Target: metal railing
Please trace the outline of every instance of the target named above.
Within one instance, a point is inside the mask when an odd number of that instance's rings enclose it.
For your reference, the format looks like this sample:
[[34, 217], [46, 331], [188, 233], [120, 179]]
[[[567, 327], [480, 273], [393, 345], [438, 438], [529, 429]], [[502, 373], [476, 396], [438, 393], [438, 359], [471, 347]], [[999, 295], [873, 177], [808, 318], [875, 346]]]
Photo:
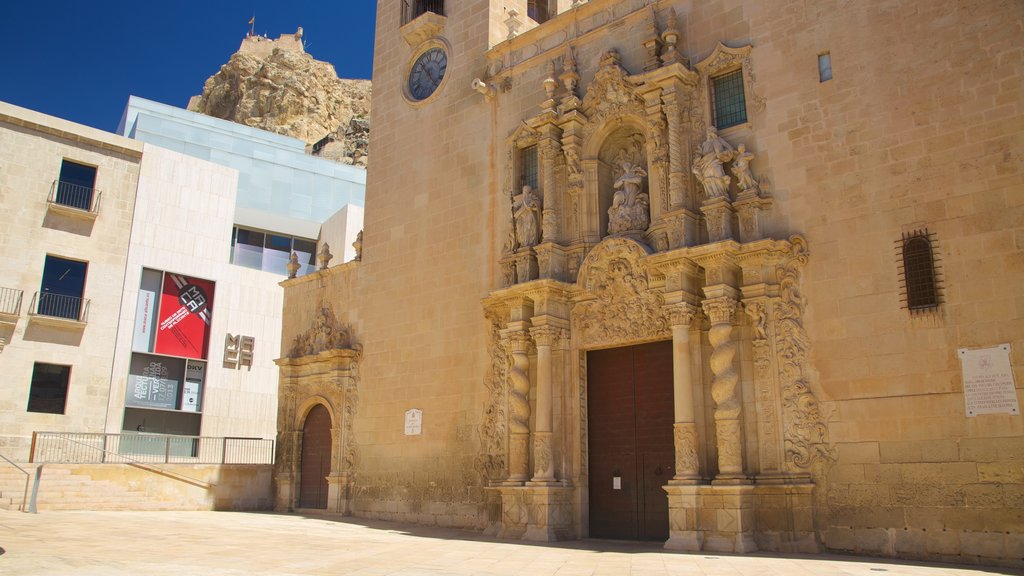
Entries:
[[57, 204], [74, 208], [88, 212], [94, 213], [98, 211], [101, 192], [91, 187], [56, 180], [53, 181], [47, 201], [52, 204]]
[[23, 291], [17, 289], [0, 287], [0, 314], [18, 316], [20, 313]]
[[29, 314], [33, 315], [67, 319], [84, 323], [88, 323], [88, 316], [90, 300], [78, 297], [56, 294], [48, 292], [35, 292], [31, 301]]
[[[32, 475], [26, 470], [2, 454], [0, 454], [0, 459], [2, 459], [25, 475], [25, 486], [22, 498], [22, 502], [20, 508], [23, 512], [27, 512], [36, 513], [36, 500], [37, 490], [33, 491], [31, 502], [28, 502], [29, 483]], [[26, 502], [28, 505], [26, 508]]]
[[274, 440], [256, 438], [208, 437], [139, 433], [112, 434], [89, 433], [34, 432], [29, 462], [58, 463], [151, 463], [214, 464], [272, 464], [274, 460]]
[[441, 15], [445, 15], [443, 0], [403, 0], [403, 14], [402, 23], [405, 24], [413, 20], [426, 12], [432, 12]]

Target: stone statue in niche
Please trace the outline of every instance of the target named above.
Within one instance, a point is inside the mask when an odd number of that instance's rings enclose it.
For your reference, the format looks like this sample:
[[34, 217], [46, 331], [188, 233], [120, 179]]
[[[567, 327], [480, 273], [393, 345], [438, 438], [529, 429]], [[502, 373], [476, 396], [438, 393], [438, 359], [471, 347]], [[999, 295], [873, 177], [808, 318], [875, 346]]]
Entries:
[[622, 161], [623, 173], [614, 184], [615, 191], [612, 204], [608, 211], [609, 218], [608, 229], [608, 234], [617, 234], [632, 231], [639, 231], [646, 230], [650, 222], [648, 194], [642, 192], [643, 178], [647, 176], [647, 172], [639, 165], [629, 161]]
[[723, 165], [732, 160], [736, 153], [730, 144], [719, 136], [715, 128], [708, 126], [707, 131], [707, 138], [695, 152], [693, 162], [693, 172], [704, 187], [709, 200], [728, 197], [728, 191], [731, 178], [725, 173]]
[[749, 165], [754, 156], [751, 152], [747, 151], [744, 144], [739, 144], [737, 148], [736, 155], [733, 163], [732, 172], [736, 176], [738, 188], [743, 192], [752, 191], [757, 194], [759, 188], [758, 183], [752, 175]]
[[516, 244], [520, 247], [532, 247], [540, 243], [540, 227], [542, 215], [541, 199], [531, 186], [524, 185], [522, 193], [513, 199], [513, 214], [515, 229], [515, 236]]

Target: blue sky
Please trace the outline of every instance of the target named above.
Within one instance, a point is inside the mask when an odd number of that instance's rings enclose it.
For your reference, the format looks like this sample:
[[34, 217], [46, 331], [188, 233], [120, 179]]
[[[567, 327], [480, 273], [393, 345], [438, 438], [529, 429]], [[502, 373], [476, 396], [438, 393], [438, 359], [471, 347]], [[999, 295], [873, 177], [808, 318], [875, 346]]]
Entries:
[[342, 78], [371, 78], [376, 0], [335, 0], [249, 1], [221, 0], [160, 2], [116, 0], [1, 0], [0, 5], [0, 53], [5, 56], [0, 72], [0, 100], [105, 130], [115, 131], [130, 94], [184, 108], [191, 96], [201, 93], [204, 82], [235, 52], [249, 28], [248, 21], [255, 13], [255, 31], [273, 38], [303, 26], [307, 50], [316, 59], [332, 63]]

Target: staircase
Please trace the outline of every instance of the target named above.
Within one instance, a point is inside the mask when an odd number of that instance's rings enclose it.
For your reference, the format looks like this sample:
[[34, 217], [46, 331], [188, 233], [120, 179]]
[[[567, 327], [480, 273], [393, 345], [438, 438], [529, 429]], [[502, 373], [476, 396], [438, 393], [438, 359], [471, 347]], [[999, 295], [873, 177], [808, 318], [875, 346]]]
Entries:
[[[144, 492], [128, 490], [123, 486], [107, 480], [96, 480], [86, 475], [74, 474], [67, 468], [60, 465], [44, 465], [37, 500], [37, 510], [41, 511], [52, 510], [155, 510], [165, 508], [161, 503], [155, 502]], [[22, 500], [25, 490], [25, 475], [14, 469], [0, 471], [0, 510], [22, 511]], [[31, 492], [36, 466], [32, 464], [19, 464], [34, 475], [30, 480], [28, 498], [31, 498]]]
[[[18, 511], [22, 509], [22, 505], [23, 497], [26, 497], [26, 507], [27, 505], [27, 499], [31, 495], [25, 496], [26, 476], [14, 467], [0, 461], [0, 510], [5, 510]], [[34, 466], [27, 464], [18, 464], [23, 468], [31, 473], [34, 473]], [[29, 490], [31, 490], [31, 478], [29, 481]]]

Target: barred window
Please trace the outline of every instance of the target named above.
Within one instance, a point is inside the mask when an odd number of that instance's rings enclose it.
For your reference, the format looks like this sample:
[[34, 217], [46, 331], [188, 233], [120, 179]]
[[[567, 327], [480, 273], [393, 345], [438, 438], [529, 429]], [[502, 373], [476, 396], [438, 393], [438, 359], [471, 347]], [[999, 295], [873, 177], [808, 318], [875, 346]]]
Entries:
[[714, 125], [718, 130], [745, 123], [747, 119], [742, 69], [711, 78]]
[[533, 145], [520, 150], [520, 186], [530, 185], [535, 191], [538, 187], [538, 161], [537, 146]]
[[933, 252], [933, 235], [926, 230], [919, 230], [904, 234], [899, 243], [901, 282], [903, 301], [907, 309], [913, 312], [925, 311], [937, 308], [941, 303], [939, 267]]

